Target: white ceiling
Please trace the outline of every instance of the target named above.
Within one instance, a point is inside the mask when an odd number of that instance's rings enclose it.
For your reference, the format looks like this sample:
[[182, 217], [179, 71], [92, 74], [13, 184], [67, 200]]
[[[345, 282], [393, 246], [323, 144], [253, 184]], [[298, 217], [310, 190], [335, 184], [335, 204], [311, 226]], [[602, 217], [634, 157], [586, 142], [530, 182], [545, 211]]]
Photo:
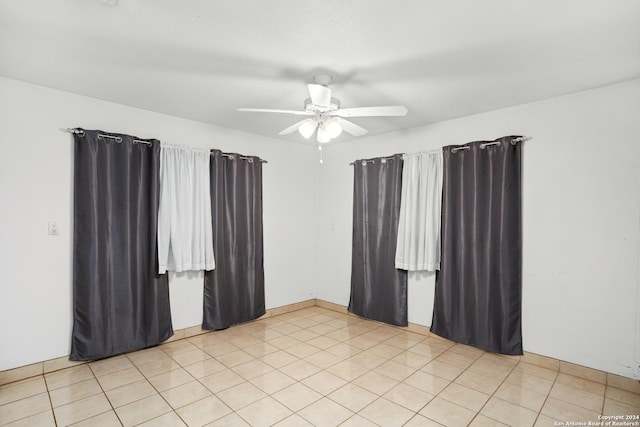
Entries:
[[[640, 0], [471, 0], [465, 1], [417, 0], [119, 0], [111, 7], [102, 0], [0, 0], [0, 75], [123, 104], [271, 137], [300, 118], [296, 116], [236, 112], [239, 107], [300, 109], [307, 94], [306, 87], [315, 72], [329, 72], [334, 78], [331, 88], [344, 107], [403, 104], [410, 110], [406, 117], [352, 119], [374, 135], [533, 101], [640, 77]], [[281, 139], [302, 141], [297, 133]], [[343, 133], [337, 141], [353, 138]]]

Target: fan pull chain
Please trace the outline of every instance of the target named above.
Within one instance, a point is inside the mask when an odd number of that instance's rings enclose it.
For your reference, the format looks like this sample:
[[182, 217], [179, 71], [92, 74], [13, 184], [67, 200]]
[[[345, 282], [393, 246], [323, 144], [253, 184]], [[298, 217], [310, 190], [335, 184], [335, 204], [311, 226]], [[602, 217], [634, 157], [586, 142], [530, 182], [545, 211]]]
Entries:
[[322, 145], [320, 144], [318, 144], [319, 156], [319, 161], [321, 165], [323, 162], [323, 158]]

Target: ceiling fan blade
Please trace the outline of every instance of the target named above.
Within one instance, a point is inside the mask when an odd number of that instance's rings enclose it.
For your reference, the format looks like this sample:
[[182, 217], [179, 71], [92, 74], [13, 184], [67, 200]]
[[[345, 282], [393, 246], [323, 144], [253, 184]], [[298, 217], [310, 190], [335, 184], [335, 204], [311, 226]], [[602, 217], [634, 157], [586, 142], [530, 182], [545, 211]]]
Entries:
[[405, 116], [408, 111], [406, 107], [400, 105], [398, 106], [388, 106], [366, 107], [339, 109], [331, 113], [331, 115], [336, 115], [340, 117], [356, 117], [379, 116]]
[[341, 119], [339, 123], [343, 130], [348, 133], [354, 136], [360, 136], [364, 135], [369, 132], [368, 131], [362, 127], [354, 123], [344, 119]]
[[317, 106], [324, 107], [330, 107], [331, 101], [331, 91], [328, 87], [316, 84], [308, 84], [308, 89], [312, 103]]
[[278, 135], [287, 135], [296, 132], [301, 125], [309, 121], [313, 121], [313, 119], [304, 119], [279, 132]]
[[273, 109], [251, 108], [238, 108], [237, 111], [246, 112], [257, 112], [276, 113], [280, 113], [298, 115], [313, 115], [315, 114], [310, 112], [304, 111], [291, 110]]

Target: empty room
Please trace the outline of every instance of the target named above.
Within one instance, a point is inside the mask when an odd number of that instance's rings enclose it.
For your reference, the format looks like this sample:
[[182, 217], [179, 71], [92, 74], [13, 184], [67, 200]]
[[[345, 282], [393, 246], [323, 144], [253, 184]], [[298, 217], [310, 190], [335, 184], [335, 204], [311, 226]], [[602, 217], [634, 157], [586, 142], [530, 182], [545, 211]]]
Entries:
[[0, 271], [0, 426], [640, 426], [640, 2], [633, 0], [552, 1], [320, 0], [316, 1], [94, 0], [2, 0], [0, 10]]

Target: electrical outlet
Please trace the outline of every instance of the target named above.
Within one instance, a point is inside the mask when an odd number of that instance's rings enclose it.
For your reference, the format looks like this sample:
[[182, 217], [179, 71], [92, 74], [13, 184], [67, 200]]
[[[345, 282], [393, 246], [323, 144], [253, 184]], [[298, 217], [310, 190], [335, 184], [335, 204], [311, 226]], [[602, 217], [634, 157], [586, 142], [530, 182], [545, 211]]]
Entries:
[[52, 221], [48, 222], [48, 235], [58, 235], [58, 226], [56, 221]]

